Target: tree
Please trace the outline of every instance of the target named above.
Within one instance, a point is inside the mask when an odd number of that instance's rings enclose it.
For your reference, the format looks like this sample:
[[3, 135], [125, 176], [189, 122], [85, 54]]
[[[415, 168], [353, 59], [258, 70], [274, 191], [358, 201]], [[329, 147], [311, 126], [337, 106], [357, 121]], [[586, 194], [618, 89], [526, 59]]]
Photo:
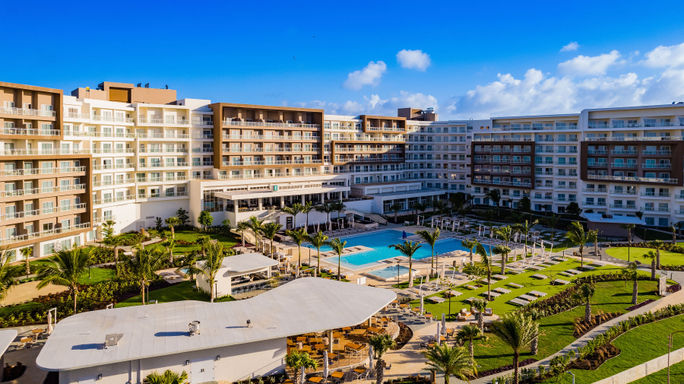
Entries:
[[326, 222], [328, 231], [330, 231], [332, 222], [331, 221], [331, 213], [336, 210], [334, 206], [331, 202], [327, 202], [315, 207], [314, 206], [314, 210], [326, 214]]
[[406, 240], [402, 243], [397, 244], [389, 245], [389, 247], [397, 250], [407, 257], [409, 261], [409, 288], [413, 286], [413, 281], [412, 260], [413, 254], [422, 246], [418, 242], [414, 242]]
[[314, 207], [312, 202], [311, 201], [307, 201], [306, 203], [302, 205], [302, 209], [301, 212], [306, 215], [306, 229], [308, 232], [309, 228], [309, 215], [311, 211], [312, 211]]
[[262, 230], [264, 221], [259, 219], [254, 216], [250, 216], [247, 222], [247, 225], [249, 228], [253, 233], [255, 240], [255, 248], [259, 250], [259, 238], [261, 231]]
[[73, 297], [74, 313], [76, 313], [77, 307], [77, 298], [79, 290], [79, 280], [87, 270], [89, 264], [90, 254], [90, 250], [86, 248], [72, 248], [58, 251], [54, 257], [50, 258], [44, 266], [39, 269], [38, 277], [41, 281], [37, 287], [41, 289], [49, 284], [59, 285], [67, 287]]
[[302, 353], [294, 351], [287, 354], [285, 358], [286, 365], [294, 370], [295, 384], [303, 384], [301, 381], [301, 370], [305, 370], [309, 368], [316, 369], [318, 365], [317, 364], [316, 360], [311, 358], [309, 354], [305, 352]]
[[393, 202], [395, 203], [391, 204], [390, 209], [394, 214], [394, 223], [396, 224], [398, 221], [398, 212], [402, 210], [403, 206], [402, 204], [398, 202]]
[[465, 238], [467, 239], [462, 240], [462, 245], [468, 249], [469, 250], [470, 262], [471, 266], [474, 262], [473, 257], [473, 249], [476, 248], [479, 243], [476, 239], [469, 239]]
[[531, 210], [531, 202], [528, 196], [523, 196], [518, 202], [518, 210], [522, 212], [530, 212]]
[[302, 213], [303, 209], [303, 205], [299, 203], [294, 203], [291, 207], [285, 207], [281, 208], [282, 212], [290, 215], [293, 216], [293, 228], [297, 229], [297, 223], [296, 218], [299, 213]]
[[528, 254], [527, 249], [528, 251], [528, 240], [529, 234], [533, 227], [540, 222], [536, 219], [531, 222], [525, 218], [524, 222], [515, 224], [514, 227], [518, 232], [522, 236], [524, 236], [524, 257], [527, 258]]
[[651, 260], [651, 280], [655, 280], [656, 278], [656, 264], [657, 254], [653, 251], [648, 251], [644, 256], [644, 258]]
[[203, 210], [200, 214], [198, 218], [198, 221], [201, 226], [203, 231], [205, 231], [212, 225], [213, 221], [213, 217], [209, 211]]
[[341, 258], [345, 247], [347, 243], [347, 241], [342, 241], [338, 238], [334, 238], [328, 243], [331, 247], [333, 251], [337, 254], [338, 261], [338, 265], [337, 272], [338, 281], [341, 281]]
[[245, 240], [244, 233], [249, 227], [247, 222], [243, 221], [244, 222], [239, 222], [236, 228], [236, 230], [240, 233], [242, 245], [242, 247], [245, 247]]
[[163, 221], [161, 217], [155, 217], [155, 230], [159, 233], [161, 233], [163, 229]]
[[115, 221], [111, 220], [107, 220], [103, 223], [102, 228], [102, 237], [105, 242], [112, 238], [114, 235], [114, 229]]
[[579, 206], [578, 203], [573, 201], [569, 203], [565, 210], [565, 212], [575, 217], [579, 217], [580, 213], [581, 215], [582, 210]]
[[428, 361], [426, 363], [429, 368], [443, 374], [445, 384], [450, 384], [450, 376], [455, 376], [462, 380], [468, 380], [468, 378], [477, 375], [477, 369], [474, 361], [470, 357], [463, 347], [449, 346], [446, 342], [428, 349], [424, 355]]
[[600, 255], [598, 249], [598, 230], [589, 230], [587, 233], [587, 240], [593, 244], [594, 248], [594, 255], [599, 257], [600, 259]]
[[135, 256], [129, 259], [127, 263], [130, 275], [139, 285], [141, 294], [142, 304], [146, 304], [146, 296], [145, 294], [146, 288], [149, 284], [156, 276], [154, 272], [162, 265], [163, 252], [158, 248], [147, 248], [137, 247]]
[[628, 239], [628, 245], [627, 249], [628, 253], [628, 260], [626, 261], [630, 262], [631, 260], [630, 253], [631, 255], [632, 237], [632, 232], [635, 228], [635, 224], [628, 224], [624, 225], [624, 228], [627, 229]]
[[369, 339], [369, 344], [373, 347], [373, 351], [376, 359], [376, 384], [382, 384], [384, 377], [384, 370], [386, 366], [386, 362], [382, 358], [384, 354], [391, 348], [395, 346], [395, 342], [389, 334], [385, 334], [381, 335], [377, 335], [373, 336]]
[[[320, 268], [320, 248], [326, 244], [328, 240], [328, 236], [324, 235], [322, 231], [319, 230], [314, 236], [308, 235], [308, 241], [316, 248], [317, 252], [317, 266], [316, 270], [318, 276], [321, 273]], [[309, 254], [310, 256], [310, 251]]]
[[33, 246], [27, 246], [29, 247], [22, 248], [20, 252], [21, 252], [21, 254], [24, 259], [25, 268], [25, 272], [26, 276], [27, 276], [31, 274], [30, 259], [32, 257], [33, 253]]
[[474, 362], [474, 347], [473, 340], [481, 335], [481, 329], [474, 325], [466, 325], [461, 328], [457, 334], [458, 339], [464, 342], [469, 340], [469, 349], [470, 357]]
[[495, 234], [499, 237], [505, 242], [505, 246], [508, 250], [505, 255], [502, 259], [502, 274], [505, 274], [505, 268], [508, 255], [511, 250], [509, 245], [513, 238], [514, 231], [512, 227], [507, 225], [508, 226], [503, 226], [495, 229]]
[[430, 274], [432, 277], [435, 273], [436, 262], [435, 257], [435, 253], [434, 251], [436, 243], [440, 236], [440, 229], [436, 228], [432, 233], [426, 230], [421, 230], [416, 232], [424, 241], [426, 243], [431, 246], [431, 263]]
[[584, 302], [585, 302], [585, 314], [584, 318], [585, 322], [589, 322], [591, 319], [591, 299], [595, 292], [595, 288], [593, 284], [585, 282], [580, 285], [579, 286], [577, 291], [574, 295], [575, 298]]
[[164, 246], [169, 257], [169, 264], [173, 266], [174, 259], [173, 250], [175, 246], [175, 240], [172, 238], [168, 239], [167, 239], [161, 244]]
[[496, 189], [491, 189], [486, 193], [486, 197], [487, 197], [494, 203], [497, 208], [497, 212], [499, 212], [499, 206], [501, 198], [500, 190]]
[[638, 298], [638, 264], [635, 262], [629, 262], [627, 267], [621, 271], [624, 275], [626, 280], [629, 279], [633, 279], [632, 304], [637, 304]]
[[296, 276], [298, 277], [300, 276], [301, 262], [301, 246], [306, 240], [308, 236], [306, 230], [302, 228], [303, 229], [297, 229], [285, 231], [287, 235], [290, 236], [297, 245], [298, 251], [298, 258]]
[[176, 217], [180, 220], [180, 224], [181, 226], [185, 226], [188, 224], [189, 220], [190, 219], [187, 211], [182, 208], [179, 208], [176, 213]]
[[672, 245], [676, 245], [677, 239], [677, 228], [674, 224], [670, 226], [671, 231], [672, 235]]
[[508, 254], [511, 252], [511, 248], [505, 245], [499, 245], [494, 248], [493, 253], [501, 255], [501, 274], [505, 275], [506, 259], [508, 258]]
[[274, 250], [273, 243], [274, 239], [278, 231], [281, 231], [282, 225], [276, 222], [270, 222], [263, 225], [261, 231], [262, 235], [270, 241], [270, 245], [269, 250], [271, 258], [274, 256], [273, 248]]
[[181, 258], [180, 266], [184, 269], [184, 273], [190, 277], [190, 280], [194, 280], [196, 275], [202, 273], [201, 269], [197, 267], [197, 263], [199, 260], [199, 251], [193, 250]]
[[488, 302], [482, 299], [479, 299], [479, 298], [472, 301], [471, 304], [472, 307], [478, 310], [479, 314], [478, 315], [478, 326], [481, 331], [484, 332], [484, 316]]
[[519, 384], [519, 359], [521, 350], [531, 343], [538, 333], [538, 324], [534, 322], [531, 318], [521, 313], [514, 312], [504, 316], [503, 319], [492, 324], [493, 333], [496, 335], [513, 350], [514, 384]]
[[476, 252], [481, 258], [484, 265], [485, 265], [487, 277], [487, 283], [488, 287], [487, 294], [487, 300], [491, 302], [491, 277], [492, 273], [491, 268], [491, 258], [488, 254], [484, 246], [479, 242], [476, 247]]
[[463, 212], [465, 204], [466, 204], [466, 195], [462, 192], [457, 192], [457, 193], [449, 195], [449, 201], [453, 210], [458, 213], [459, 213]]
[[[165, 221], [171, 231], [172, 237], [175, 241], [175, 227], [180, 226], [182, 223], [181, 219], [175, 216], [168, 217]], [[200, 214], [200, 218], [201, 220], [201, 216]]]
[[179, 374], [170, 370], [166, 370], [161, 374], [154, 372], [145, 377], [144, 384], [188, 384], [188, 376], [187, 372], [183, 371]]
[[565, 236], [572, 244], [579, 247], [580, 261], [581, 259], [580, 267], [583, 267], [583, 254], [584, 246], [588, 240], [587, 234], [582, 224], [577, 221], [571, 222], [571, 223]]
[[660, 263], [660, 252], [664, 245], [663, 241], [661, 240], [655, 239], [657, 240], [653, 240], [648, 243], [650, 247], [654, 248], [656, 251], [655, 266], [658, 270], [659, 269], [661, 268]]
[[225, 255], [222, 244], [217, 241], [211, 241], [207, 248], [207, 256], [201, 268], [207, 281], [210, 286], [210, 301], [213, 302], [217, 294], [214, 282], [217, 274], [222, 265]]
[[10, 287], [16, 283], [16, 281], [14, 278], [10, 264], [9, 257], [5, 250], [0, 250], [0, 300], [2, 300], [6, 295]]
[[339, 221], [342, 211], [346, 210], [345, 209], [345, 204], [340, 200], [336, 201], [334, 201], [331, 203], [333, 210], [333, 211], [337, 213], [336, 217]]

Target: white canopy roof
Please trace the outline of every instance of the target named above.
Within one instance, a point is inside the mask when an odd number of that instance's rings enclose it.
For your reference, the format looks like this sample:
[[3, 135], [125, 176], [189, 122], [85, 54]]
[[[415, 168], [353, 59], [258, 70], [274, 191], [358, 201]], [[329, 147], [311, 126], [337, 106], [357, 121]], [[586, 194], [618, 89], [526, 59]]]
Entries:
[[226, 270], [226, 272], [233, 273], [245, 273], [278, 265], [278, 261], [263, 255], [262, 253], [245, 253], [226, 257], [223, 259], [222, 268]]
[[[114, 363], [274, 339], [312, 332], [317, 332], [360, 324], [396, 298], [394, 291], [318, 278], [301, 278], [252, 298], [235, 302], [213, 303], [193, 301], [185, 301], [84, 312], [64, 319], [58, 323], [36, 360], [38, 366], [47, 370], [70, 370]], [[106, 334], [123, 334], [116, 346], [103, 349]], [[188, 335], [188, 324], [196, 320], [201, 322], [201, 334], [193, 336]], [[252, 327], [246, 328], [247, 319], [251, 321]]]
[[626, 224], [645, 225], [645, 221], [636, 217], [631, 216], [613, 215], [609, 217], [605, 217], [600, 213], [584, 213], [581, 215], [591, 222], [610, 224]]
[[[2, 356], [5, 352], [11, 343], [13, 342], [17, 335], [17, 331], [15, 330], [0, 330], [0, 356]], [[1, 367], [0, 367], [1, 370], [3, 368]]]

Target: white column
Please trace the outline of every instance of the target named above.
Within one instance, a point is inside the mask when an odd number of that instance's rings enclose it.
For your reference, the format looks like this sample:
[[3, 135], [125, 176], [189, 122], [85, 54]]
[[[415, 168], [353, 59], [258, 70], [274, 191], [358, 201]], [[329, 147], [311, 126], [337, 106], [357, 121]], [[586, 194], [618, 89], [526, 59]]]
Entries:
[[325, 203], [325, 193], [321, 193], [320, 196], [321, 204]]
[[306, 203], [305, 195], [302, 195], [301, 198], [301, 203], [304, 204]]
[[284, 196], [280, 196], [280, 208], [283, 208], [285, 205], [284, 200]]
[[234, 200], [234, 206], [233, 211], [235, 215], [235, 219], [237, 222], [238, 208], [239, 204], [239, 200], [235, 199], [237, 200]]

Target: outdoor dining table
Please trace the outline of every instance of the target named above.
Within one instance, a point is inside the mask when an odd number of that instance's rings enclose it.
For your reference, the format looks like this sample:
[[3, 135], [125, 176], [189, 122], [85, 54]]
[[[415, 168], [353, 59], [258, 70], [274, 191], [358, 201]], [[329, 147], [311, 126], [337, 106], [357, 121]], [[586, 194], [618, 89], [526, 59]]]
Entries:
[[358, 373], [356, 374], [361, 374], [365, 373], [367, 369], [365, 368], [355, 368], [354, 370], [353, 368], [353, 372]]
[[338, 379], [342, 379], [344, 376], [344, 372], [340, 371], [335, 371], [337, 372], [333, 372], [329, 375], [333, 378]]
[[307, 352], [311, 352], [311, 346], [307, 345], [305, 345], [299, 350]]
[[353, 336], [363, 336], [366, 332], [366, 330], [364, 329], [355, 329], [349, 332], [349, 334]]
[[358, 351], [362, 349], [363, 349], [363, 345], [351, 342], [345, 346], [353, 350]]
[[316, 350], [324, 350], [325, 348], [325, 344], [321, 343], [317, 344], [315, 344], [314, 347]]
[[301, 342], [305, 342], [307, 338], [304, 336], [298, 336], [296, 339], [296, 341]]
[[321, 383], [324, 379], [323, 377], [317, 376], [313, 376], [309, 378], [308, 381], [314, 383]]

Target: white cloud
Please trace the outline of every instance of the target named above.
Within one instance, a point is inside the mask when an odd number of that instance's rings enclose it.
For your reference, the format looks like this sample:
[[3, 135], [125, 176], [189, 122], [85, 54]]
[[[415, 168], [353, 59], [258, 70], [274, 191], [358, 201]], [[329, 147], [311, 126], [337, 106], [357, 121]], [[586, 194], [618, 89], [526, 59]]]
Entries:
[[577, 51], [579, 47], [579, 46], [578, 42], [574, 41], [572, 42], [571, 42], [561, 48], [560, 52], [566, 52]]
[[646, 53], [646, 57], [644, 64], [650, 67], [658, 68], [665, 67], [677, 67], [684, 64], [684, 42], [683, 44], [668, 46], [659, 46], [651, 51]]
[[561, 73], [572, 76], [580, 76], [603, 75], [607, 72], [608, 68], [618, 63], [621, 54], [616, 50], [612, 50], [611, 52], [595, 56], [589, 56], [579, 55], [574, 58], [559, 64], [558, 67]]
[[381, 78], [386, 71], [387, 65], [382, 61], [376, 61], [378, 62], [371, 61], [367, 66], [360, 70], [354, 71], [348, 74], [347, 80], [345, 81], [344, 86], [350, 89], [358, 90], [367, 85], [377, 85], [380, 81]]
[[431, 60], [428, 54], [425, 53], [421, 50], [411, 50], [403, 49], [397, 53], [396, 57], [401, 67], [409, 69], [415, 69], [421, 71], [425, 71], [430, 64], [431, 64]]

